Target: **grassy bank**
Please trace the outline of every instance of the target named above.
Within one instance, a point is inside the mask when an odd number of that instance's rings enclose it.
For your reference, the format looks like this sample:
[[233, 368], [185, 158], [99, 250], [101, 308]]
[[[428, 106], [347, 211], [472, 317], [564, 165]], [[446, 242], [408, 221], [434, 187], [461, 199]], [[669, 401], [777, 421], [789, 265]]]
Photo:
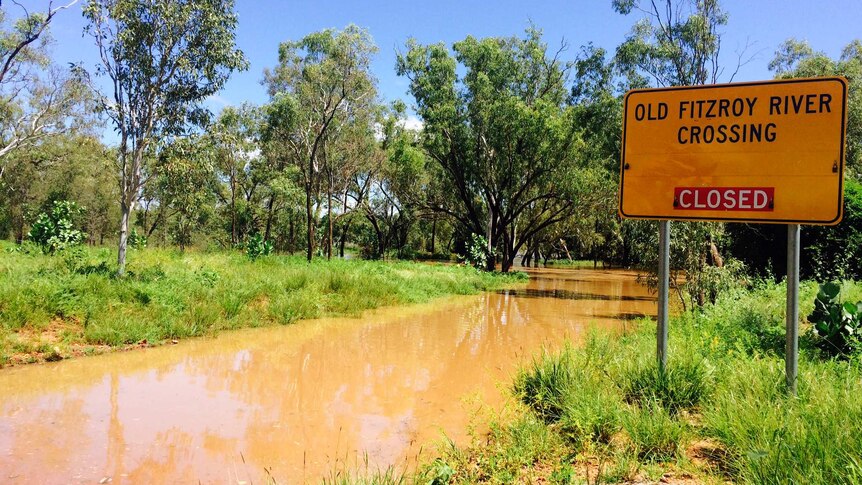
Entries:
[[[655, 367], [655, 324], [644, 320], [636, 331], [618, 339], [594, 335], [585, 346], [539, 356], [521, 371], [512, 388], [519, 406], [512, 412], [492, 420], [490, 435], [478, 437], [471, 447], [447, 447], [441, 458], [420, 471], [422, 483], [541, 483], [725, 483], [862, 483], [862, 360], [859, 356], [838, 360], [820, 356], [810, 335], [802, 337], [799, 391], [795, 398], [785, 393], [783, 349], [784, 287], [767, 283], [755, 289], [734, 291], [700, 313], [672, 318], [670, 328], [670, 359], [667, 372], [660, 374]], [[802, 293], [802, 316], [812, 311], [815, 285], [807, 284]], [[862, 300], [862, 284], [844, 284], [843, 295], [852, 302]]]
[[475, 293], [520, 283], [526, 277], [522, 274], [507, 275], [480, 273], [469, 268], [402, 262], [318, 260], [309, 265], [301, 257], [273, 256], [251, 261], [239, 252], [203, 253], [148, 249], [130, 254], [127, 278], [114, 277], [114, 248], [83, 249], [56, 256], [10, 252], [12, 245], [4, 242], [0, 250], [0, 364], [56, 359], [129, 346], [150, 345], [229, 329], [291, 323], [301, 319], [333, 315], [358, 315], [361, 311], [382, 306], [423, 302], [446, 295]]

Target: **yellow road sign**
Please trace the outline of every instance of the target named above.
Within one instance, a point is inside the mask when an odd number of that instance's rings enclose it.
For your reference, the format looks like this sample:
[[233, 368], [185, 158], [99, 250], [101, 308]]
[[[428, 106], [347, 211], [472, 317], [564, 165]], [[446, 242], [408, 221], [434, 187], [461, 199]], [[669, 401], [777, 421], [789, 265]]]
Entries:
[[831, 77], [717, 85], [634, 90], [625, 95], [619, 211], [622, 217], [635, 218], [836, 225], [842, 219], [844, 150], [847, 82], [845, 78]]

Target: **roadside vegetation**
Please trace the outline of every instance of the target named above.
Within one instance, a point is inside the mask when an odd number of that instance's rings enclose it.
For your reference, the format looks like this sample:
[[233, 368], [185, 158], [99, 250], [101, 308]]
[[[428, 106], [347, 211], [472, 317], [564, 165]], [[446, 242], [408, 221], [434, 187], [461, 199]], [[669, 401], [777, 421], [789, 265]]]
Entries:
[[516, 284], [527, 279], [523, 272], [509, 275], [482, 272], [463, 266], [353, 260], [322, 260], [309, 264], [299, 256], [251, 256], [238, 252], [183, 252], [167, 249], [136, 249], [127, 267], [127, 277], [117, 277], [111, 250], [79, 247], [62, 251], [58, 256], [43, 253], [33, 245], [30, 252], [7, 243], [0, 243], [0, 364], [55, 359], [127, 346], [152, 345], [193, 336], [210, 335], [225, 329], [292, 323], [297, 320], [333, 315], [357, 315], [364, 310], [382, 306], [423, 302], [447, 295], [470, 294]]
[[[655, 362], [655, 326], [647, 319], [634, 332], [619, 338], [594, 334], [582, 348], [566, 347], [560, 352], [540, 355], [520, 371], [511, 389], [519, 406], [490, 422], [490, 432], [464, 447], [445, 446], [441, 457], [420, 471], [423, 478], [441, 483], [624, 483], [628, 482], [717, 483], [728, 481], [747, 483], [859, 483], [862, 479], [862, 441], [859, 436], [859, 424], [862, 420], [862, 354], [828, 345], [825, 333], [809, 325], [801, 341], [799, 395], [790, 397], [784, 387], [783, 329], [784, 286], [765, 282], [752, 289], [730, 290], [700, 312], [691, 312], [670, 319], [670, 358], [666, 372], [659, 372]], [[802, 292], [802, 313], [816, 319], [815, 303], [834, 296], [834, 302], [862, 302], [862, 284], [848, 283], [825, 293], [809, 282]], [[844, 314], [845, 322], [853, 318], [848, 305]]]

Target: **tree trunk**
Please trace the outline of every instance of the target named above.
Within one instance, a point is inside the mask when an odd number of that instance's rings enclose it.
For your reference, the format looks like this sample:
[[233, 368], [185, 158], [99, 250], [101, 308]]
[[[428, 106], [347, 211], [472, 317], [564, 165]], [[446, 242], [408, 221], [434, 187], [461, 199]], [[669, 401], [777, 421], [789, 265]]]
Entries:
[[288, 249], [289, 253], [293, 253], [295, 249], [295, 224], [293, 210], [289, 217], [289, 234]]
[[489, 206], [489, 212], [487, 228], [487, 245], [486, 249], [487, 253], [486, 271], [494, 271], [496, 267], [496, 260], [494, 252], [496, 242], [494, 239], [494, 215], [493, 206]]
[[235, 194], [236, 190], [235, 183], [235, 167], [231, 171], [231, 179], [230, 183], [231, 189], [231, 243], [232, 249], [237, 243], [236, 216]]
[[515, 255], [513, 253], [514, 251], [512, 237], [514, 234], [509, 235], [509, 232], [504, 230], [503, 233], [503, 242], [502, 240], [503, 252], [501, 258], [501, 272], [508, 272], [513, 264]]
[[572, 262], [573, 260], [569, 251], [567, 247], [567, 245], [564, 239], [560, 237], [560, 240], [561, 246], [565, 253], [569, 262]]
[[524, 254], [522, 257], [521, 262], [521, 266], [524, 267], [529, 267], [531, 258], [530, 257], [532, 250], [532, 246], [528, 243]]
[[435, 253], [435, 249], [436, 227], [436, 216], [432, 221], [432, 226], [431, 241], [430, 250], [432, 257]]
[[121, 219], [119, 241], [117, 265], [118, 263], [117, 275], [121, 277], [125, 275], [126, 257], [128, 239], [130, 215], [134, 204], [122, 199], [121, 204]]
[[270, 240], [271, 228], [274, 215], [274, 201], [275, 197], [274, 195], [269, 198], [267, 212], [268, 212], [266, 225], [265, 228], [264, 240], [266, 241]]
[[327, 211], [328, 227], [327, 250], [327, 259], [330, 260], [332, 255], [333, 230], [332, 211], [331, 212], [332, 204], [332, 196], [331, 183], [330, 188], [328, 196]]
[[312, 200], [311, 187], [306, 187], [306, 208], [307, 230], [307, 249], [306, 254], [308, 263], [312, 261], [313, 253], [314, 231], [314, 224], [312, 210]]
[[350, 225], [350, 219], [348, 218], [342, 228], [342, 231], [339, 243], [339, 256], [343, 259], [344, 257], [345, 247]]

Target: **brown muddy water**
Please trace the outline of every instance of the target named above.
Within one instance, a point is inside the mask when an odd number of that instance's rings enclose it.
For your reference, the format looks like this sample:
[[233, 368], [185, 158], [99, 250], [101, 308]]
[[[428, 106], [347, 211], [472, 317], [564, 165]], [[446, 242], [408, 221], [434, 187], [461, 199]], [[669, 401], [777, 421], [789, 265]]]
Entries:
[[632, 318], [656, 313], [654, 300], [628, 271], [530, 269], [531, 281], [525, 289], [446, 299], [429, 304], [372, 311], [357, 319], [340, 318], [305, 321], [291, 326], [228, 332], [171, 346], [9, 369], [0, 371], [0, 483], [18, 483], [265, 483], [270, 474], [279, 483], [317, 482], [337, 469], [371, 470], [412, 466], [417, 457], [431, 457], [444, 436], [464, 444], [479, 407], [501, 408], [516, 369], [545, 347], [558, 348], [564, 339], [580, 341], [595, 327], [617, 332]]

